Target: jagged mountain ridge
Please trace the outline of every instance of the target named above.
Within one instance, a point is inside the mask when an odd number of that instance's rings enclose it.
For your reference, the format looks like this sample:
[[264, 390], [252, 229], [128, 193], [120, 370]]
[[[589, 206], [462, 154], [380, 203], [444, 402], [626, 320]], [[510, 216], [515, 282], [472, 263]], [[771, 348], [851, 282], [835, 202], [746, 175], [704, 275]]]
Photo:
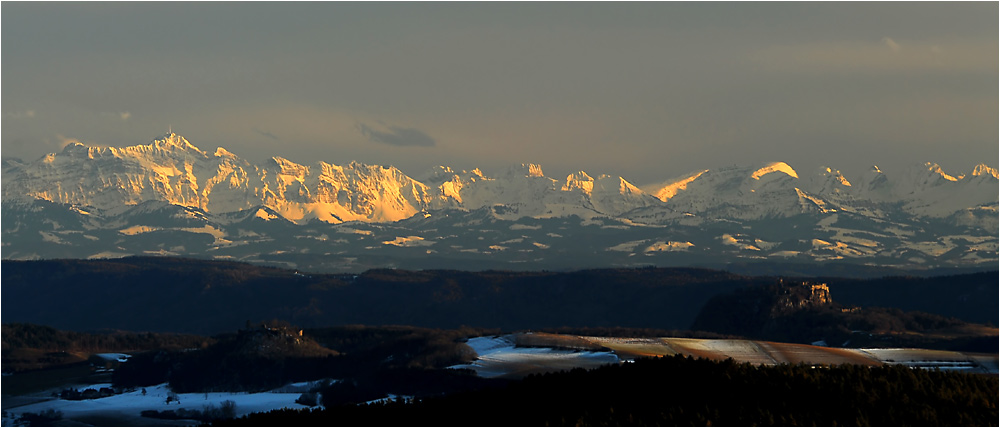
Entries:
[[972, 173], [955, 178], [943, 172], [940, 166], [930, 162], [912, 167], [893, 180], [875, 166], [856, 183], [852, 183], [837, 170], [827, 167], [821, 167], [811, 175], [801, 176], [785, 162], [772, 162], [750, 167], [732, 167], [713, 170], [702, 170], [644, 189], [676, 210], [714, 217], [749, 219], [767, 217], [782, 217], [808, 212], [830, 212], [845, 211], [877, 217], [885, 216], [877, 207], [899, 205], [906, 212], [916, 216], [942, 218], [971, 207], [996, 206], [998, 187], [998, 171], [983, 164], [975, 166]]
[[[996, 204], [998, 172], [982, 163], [963, 176], [950, 176], [931, 162], [903, 172], [898, 179], [890, 179], [876, 167], [855, 185], [836, 170], [825, 167], [803, 178], [788, 164], [778, 161], [755, 166], [703, 170], [642, 190], [621, 177], [602, 175], [595, 179], [582, 170], [561, 181], [546, 177], [539, 165], [523, 164], [509, 169], [492, 178], [477, 170], [456, 172], [446, 167], [436, 167], [420, 182], [393, 167], [372, 166], [354, 162], [342, 166], [321, 162], [307, 167], [277, 156], [257, 166], [220, 147], [211, 155], [173, 132], [146, 144], [121, 148], [97, 148], [73, 142], [62, 150], [30, 163], [6, 162], [3, 171], [3, 199], [38, 199], [111, 211], [149, 201], [161, 201], [177, 205], [195, 207], [214, 214], [230, 213], [259, 206], [268, 207], [289, 221], [303, 223], [315, 218], [332, 224], [350, 221], [382, 222], [403, 220], [423, 211], [458, 208], [473, 210], [487, 206], [504, 205], [504, 218], [576, 216], [609, 216], [658, 223], [692, 214], [709, 217], [752, 219], [782, 217], [811, 212], [845, 211], [858, 212], [880, 204], [902, 204], [902, 209], [919, 216], [945, 217], [967, 209]], [[867, 214], [878, 216], [877, 209]]]
[[458, 171], [441, 165], [414, 179], [396, 168], [352, 163], [342, 166], [321, 162], [307, 167], [277, 156], [255, 165], [222, 148], [210, 153], [171, 133], [142, 146], [102, 148], [73, 144], [33, 162], [3, 159], [3, 258], [114, 257], [132, 254], [184, 255], [306, 267], [319, 270], [354, 271], [372, 267], [399, 266], [412, 268], [445, 267], [466, 263], [483, 268], [545, 269], [555, 267], [683, 265], [751, 260], [786, 260], [808, 262], [853, 259], [877, 265], [910, 266], [976, 266], [997, 261], [997, 170], [980, 164], [970, 173], [953, 177], [930, 162], [895, 175], [875, 168], [854, 180], [827, 166], [804, 176], [784, 162], [701, 170], [654, 185], [638, 187], [621, 177], [573, 172], [564, 181], [546, 177], [538, 164], [519, 164], [490, 177], [480, 170]]
[[310, 168], [276, 156], [263, 165], [254, 165], [221, 148], [212, 154], [205, 153], [179, 135], [168, 134], [148, 144], [119, 149], [88, 147], [78, 143], [68, 145], [61, 153], [48, 155], [37, 161], [4, 170], [3, 189], [4, 199], [33, 198], [111, 211], [149, 201], [161, 201], [176, 205], [197, 207], [211, 213], [229, 213], [260, 206], [270, 207], [287, 219], [301, 221], [315, 218], [334, 223], [356, 220], [371, 221], [393, 221], [408, 217], [424, 208], [428, 199], [426, 188], [396, 169], [352, 163], [344, 167], [320, 162]]
[[[316, 219], [330, 223], [350, 221], [382, 222], [402, 220], [422, 211], [450, 208], [478, 208], [501, 203], [515, 207], [511, 214], [542, 215], [548, 205], [590, 206], [591, 191], [562, 190], [556, 181], [543, 176], [538, 166], [527, 164], [512, 168], [495, 178], [487, 178], [477, 170], [459, 173], [443, 167], [431, 177], [432, 187], [411, 178], [394, 167], [371, 166], [355, 162], [342, 166], [321, 162], [311, 166], [300, 165], [278, 156], [261, 165], [254, 165], [221, 148], [212, 154], [200, 150], [183, 137], [172, 133], [154, 140], [151, 144], [119, 148], [88, 147], [78, 143], [69, 144], [62, 152], [50, 154], [32, 163], [7, 162], [4, 167], [3, 200], [44, 200], [111, 211], [149, 201], [162, 201], [177, 205], [197, 207], [211, 213], [229, 213], [260, 206], [271, 208], [286, 219], [301, 223]], [[605, 189], [603, 185], [598, 187], [597, 198], [605, 198], [615, 189]], [[636, 188], [619, 177], [624, 192], [635, 192]]]

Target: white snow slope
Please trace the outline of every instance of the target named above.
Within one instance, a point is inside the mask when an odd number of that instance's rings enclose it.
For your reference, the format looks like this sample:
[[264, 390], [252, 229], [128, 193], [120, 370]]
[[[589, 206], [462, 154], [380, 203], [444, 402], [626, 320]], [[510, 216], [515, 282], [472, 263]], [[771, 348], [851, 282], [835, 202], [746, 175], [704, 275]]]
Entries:
[[782, 161], [749, 166], [702, 170], [641, 189], [621, 177], [602, 175], [595, 179], [582, 170], [561, 181], [546, 177], [538, 164], [521, 164], [490, 178], [478, 169], [457, 172], [447, 167], [437, 167], [425, 174], [421, 183], [393, 167], [373, 166], [354, 162], [341, 166], [320, 161], [307, 167], [277, 156], [262, 165], [253, 164], [220, 147], [213, 152], [203, 151], [181, 136], [171, 133], [145, 144], [121, 148], [89, 147], [77, 142], [33, 162], [6, 161], [3, 168], [2, 189], [3, 201], [38, 199], [114, 212], [150, 200], [199, 209], [210, 214], [230, 213], [262, 206], [288, 220], [301, 224], [315, 218], [332, 224], [351, 221], [390, 222], [408, 218], [423, 211], [456, 208], [471, 210], [492, 206], [504, 206], [496, 214], [501, 218], [580, 216], [585, 219], [610, 216], [652, 223], [678, 219], [689, 213], [715, 218], [758, 219], [841, 211], [878, 214], [870, 207], [881, 204], [897, 204], [913, 215], [943, 218], [970, 209], [996, 207], [1000, 188], [997, 170], [981, 164], [965, 175], [948, 175], [937, 164], [927, 163], [896, 174], [884, 173], [876, 167], [859, 180], [848, 180], [839, 171], [825, 167], [804, 176]]

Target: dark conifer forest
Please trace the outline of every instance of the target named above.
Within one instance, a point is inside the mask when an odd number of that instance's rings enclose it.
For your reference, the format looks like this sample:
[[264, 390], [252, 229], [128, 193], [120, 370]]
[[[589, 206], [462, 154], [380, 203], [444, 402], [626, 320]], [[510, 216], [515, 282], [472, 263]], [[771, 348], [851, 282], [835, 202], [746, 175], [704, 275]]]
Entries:
[[899, 366], [865, 367], [850, 365], [828, 367], [790, 366], [757, 367], [728, 360], [722, 362], [676, 356], [659, 359], [641, 359], [635, 363], [533, 376], [502, 386], [444, 396], [375, 404], [334, 406], [321, 410], [281, 410], [218, 423], [223, 426], [589, 426], [692, 426], [989, 426], [997, 423], [997, 377], [919, 370]]

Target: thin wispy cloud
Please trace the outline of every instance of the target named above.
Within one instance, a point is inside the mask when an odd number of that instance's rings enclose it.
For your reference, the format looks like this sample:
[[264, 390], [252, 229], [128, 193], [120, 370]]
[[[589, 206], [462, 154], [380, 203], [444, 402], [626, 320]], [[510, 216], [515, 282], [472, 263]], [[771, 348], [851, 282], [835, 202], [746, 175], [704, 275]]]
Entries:
[[18, 111], [6, 114], [7, 116], [15, 119], [26, 119], [35, 118], [36, 114], [35, 110], [27, 110], [25, 111]]
[[366, 124], [362, 123], [357, 123], [357, 129], [371, 142], [400, 146], [408, 146], [431, 147], [435, 146], [436, 142], [432, 137], [420, 130], [415, 128], [407, 128], [395, 126], [387, 126], [380, 123], [382, 129], [377, 129]]
[[873, 40], [865, 42], [852, 41], [836, 42], [821, 42], [775, 45], [751, 52], [747, 58], [762, 70], [789, 73], [801, 72], [825, 74], [841, 72], [886, 73], [933, 71], [955, 73], [996, 73], [996, 55], [988, 55], [983, 52], [995, 52], [997, 48], [996, 41], [953, 39], [937, 43], [915, 40], [899, 42], [889, 37], [883, 37], [877, 42]]
[[127, 111], [120, 112], [101, 112], [101, 116], [119, 119], [119, 120], [124, 121], [128, 121], [131, 117], [131, 113]]
[[889, 47], [892, 51], [896, 52], [900, 52], [901, 46], [896, 42], [892, 39], [888, 37], [883, 37], [882, 42], [884, 44]]
[[280, 140], [280, 138], [274, 134], [270, 132], [267, 131], [263, 131], [255, 128], [254, 131], [258, 134], [273, 140]]

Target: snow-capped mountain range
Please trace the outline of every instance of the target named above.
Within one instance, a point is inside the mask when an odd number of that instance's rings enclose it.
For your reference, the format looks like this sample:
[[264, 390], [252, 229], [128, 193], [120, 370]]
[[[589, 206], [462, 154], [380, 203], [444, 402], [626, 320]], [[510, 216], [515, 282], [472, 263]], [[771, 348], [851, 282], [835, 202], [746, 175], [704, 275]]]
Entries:
[[[582, 251], [640, 256], [666, 251], [673, 253], [715, 255], [738, 249], [733, 257], [788, 257], [818, 260], [859, 257], [867, 262], [928, 265], [984, 263], [997, 260], [998, 171], [982, 163], [964, 174], [950, 175], [931, 162], [904, 171], [885, 173], [875, 167], [862, 177], [850, 180], [828, 166], [804, 175], [783, 162], [700, 170], [648, 186], [637, 186], [620, 177], [604, 175], [594, 178], [582, 170], [563, 179], [547, 178], [538, 164], [517, 165], [490, 177], [479, 170], [459, 171], [440, 165], [414, 179], [396, 168], [352, 163], [343, 166], [322, 162], [304, 166], [277, 156], [258, 166], [220, 147], [213, 152], [205, 152], [173, 132], [145, 144], [121, 148], [89, 147], [76, 142], [30, 163], [7, 158], [2, 168], [3, 258], [71, 257], [150, 253], [253, 259], [271, 251], [300, 252], [301, 244], [289, 250], [261, 248], [239, 256], [219, 250], [246, 245], [238, 238], [263, 234], [258, 226], [278, 222], [306, 237], [316, 228], [337, 232], [354, 227], [360, 237], [371, 237], [378, 228], [405, 228], [406, 234], [385, 239], [380, 248], [419, 248], [424, 258], [442, 254], [475, 254], [463, 245], [445, 247], [427, 236], [427, 227], [442, 217], [480, 224], [479, 230], [542, 231], [545, 222], [561, 225], [543, 232], [567, 241], [591, 242], [594, 234], [585, 230], [588, 225], [609, 228], [630, 239], [607, 247], [568, 246]], [[128, 243], [153, 232], [210, 235], [211, 242], [197, 249], [154, 242], [156, 248], [141, 249]], [[503, 254], [520, 235], [505, 233], [504, 239], [473, 250], [479, 254]], [[373, 249], [366, 245], [336, 249], [348, 259], [362, 257]], [[711, 231], [711, 246], [680, 237]], [[552, 245], [537, 242], [520, 253], [542, 253]], [[783, 223], [802, 230], [759, 233]], [[94, 234], [96, 230], [114, 231], [107, 239]], [[569, 223], [585, 229], [568, 232]], [[320, 231], [314, 237], [331, 235]]]

